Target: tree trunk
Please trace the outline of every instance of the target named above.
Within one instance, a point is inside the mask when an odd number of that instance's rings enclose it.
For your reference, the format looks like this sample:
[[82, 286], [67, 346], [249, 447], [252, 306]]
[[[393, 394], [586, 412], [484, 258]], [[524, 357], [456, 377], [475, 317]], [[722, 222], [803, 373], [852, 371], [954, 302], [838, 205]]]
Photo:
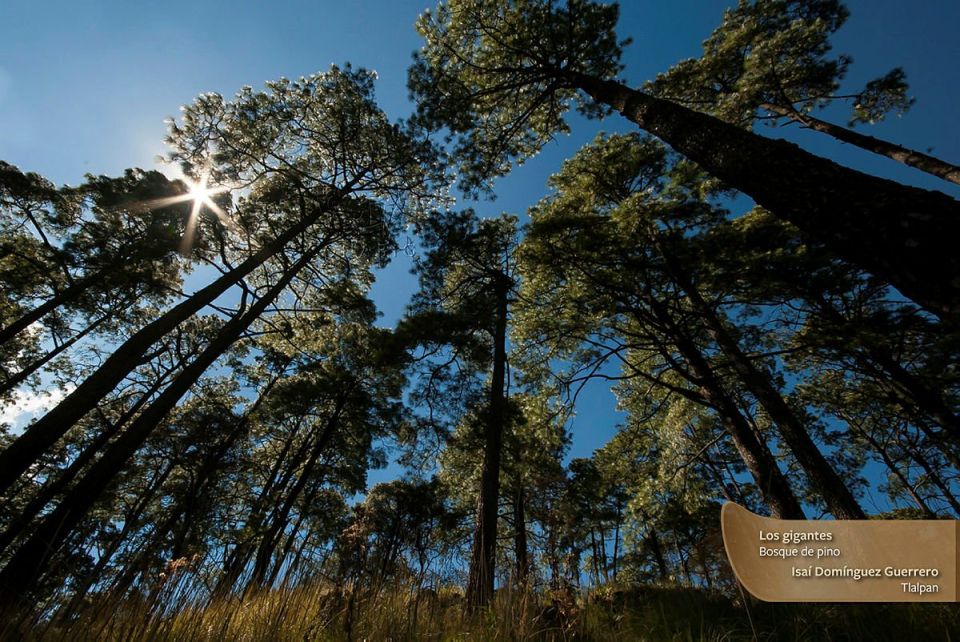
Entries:
[[467, 591], [467, 602], [472, 608], [488, 606], [493, 598], [500, 482], [500, 468], [506, 405], [505, 393], [506, 335], [508, 304], [510, 285], [508, 277], [502, 272], [494, 285], [497, 303], [497, 308], [494, 321], [494, 354], [489, 406], [484, 439], [484, 455], [476, 530], [472, 550]]
[[96, 272], [70, 285], [37, 307], [32, 309], [0, 330], [0, 345], [9, 341], [50, 312], [59, 307], [75, 301], [85, 292], [90, 285], [100, 280], [107, 270], [103, 269]]
[[823, 455], [809, 435], [803, 423], [791, 409], [765, 373], [761, 372], [743, 352], [737, 342], [724, 325], [717, 312], [705, 301], [688, 275], [677, 263], [670, 251], [661, 249], [661, 253], [673, 278], [684, 292], [699, 316], [704, 322], [710, 335], [727, 358], [738, 377], [776, 423], [785, 441], [804, 470], [812, 486], [823, 498], [830, 512], [838, 519], [866, 519], [864, 512], [844, 482]]
[[933, 485], [937, 487], [941, 492], [945, 500], [949, 504], [956, 515], [960, 518], [960, 503], [955, 496], [952, 491], [939, 473], [921, 453], [918, 448], [912, 448], [908, 450], [911, 457], [921, 466]]
[[0, 495], [4, 494], [14, 482], [81, 418], [94, 407], [137, 366], [141, 357], [147, 349], [182, 322], [214, 301], [231, 287], [275, 255], [291, 241], [317, 221], [325, 210], [318, 209], [269, 243], [239, 265], [197, 292], [134, 334], [118, 347], [104, 363], [59, 404], [30, 426], [0, 454]]
[[612, 565], [613, 581], [617, 583], [618, 575], [618, 561], [620, 545], [620, 533], [622, 518], [622, 513], [620, 508], [618, 506], [614, 532], [614, 544], [612, 556]]
[[[907, 412], [916, 415], [918, 410], [935, 420], [955, 443], [960, 443], [960, 419], [939, 390], [929, 385], [902, 365], [898, 359], [887, 349], [883, 346], [872, 344], [865, 344], [862, 353], [854, 353], [853, 357], [860, 367], [875, 377], [879, 383], [887, 385], [894, 391], [898, 404]], [[805, 296], [823, 316], [841, 332], [844, 338], [851, 340], [855, 339], [855, 322], [845, 318], [828, 299], [821, 294], [809, 292], [805, 287]], [[830, 346], [842, 353], [846, 346]]]
[[[221, 597], [232, 591], [237, 580], [242, 574], [253, 552], [253, 538], [260, 536], [268, 500], [279, 477], [282, 466], [295, 441], [296, 433], [291, 432], [274, 462], [259, 494], [253, 503], [244, 522], [244, 531], [252, 531], [247, 538], [238, 542], [226, 557], [223, 566], [224, 570], [212, 594], [212, 598]], [[305, 441], [293, 456], [293, 468], [306, 452], [308, 441]], [[291, 471], [279, 485], [280, 489], [284, 487], [293, 473]]]
[[15, 389], [28, 378], [43, 367], [53, 359], [64, 352], [93, 331], [112, 315], [108, 314], [100, 317], [88, 325], [81, 331], [75, 334], [70, 338], [46, 353], [43, 357], [38, 358], [0, 384], [0, 397]]
[[133, 532], [134, 528], [139, 525], [141, 516], [148, 503], [154, 496], [172, 472], [175, 466], [175, 462], [171, 460], [166, 463], [163, 469], [155, 478], [149, 486], [147, 490], [141, 493], [133, 509], [123, 516], [123, 526], [117, 536], [112, 539], [107, 549], [101, 552], [94, 568], [80, 581], [64, 614], [68, 621], [71, 614], [79, 608], [83, 599], [92, 587], [101, 579], [101, 575], [129, 533]]
[[655, 316], [667, 329], [676, 347], [696, 375], [702, 396], [717, 413], [747, 469], [755, 481], [761, 494], [773, 517], [784, 519], [805, 519], [804, 513], [786, 478], [780, 470], [773, 455], [765, 443], [761, 441], [741, 413], [740, 409], [727, 393], [713, 369], [694, 342], [687, 336], [686, 332], [675, 324], [662, 304], [651, 296], [648, 303]]
[[807, 114], [778, 105], [763, 103], [762, 108], [789, 119], [815, 131], [826, 134], [840, 141], [854, 145], [860, 148], [891, 159], [955, 184], [960, 184], [960, 167], [924, 153], [868, 135], [863, 134], [852, 129], [824, 121]]
[[114, 479], [115, 475], [142, 445], [158, 425], [203, 374], [281, 294], [293, 278], [322, 250], [325, 244], [319, 244], [300, 257], [263, 296], [244, 313], [227, 322], [198, 357], [189, 365], [179, 375], [149, 407], [141, 413], [78, 482], [11, 558], [0, 573], [0, 604], [12, 604], [42, 574], [53, 555]]
[[340, 417], [346, 404], [349, 392], [346, 391], [337, 398], [335, 407], [314, 444], [308, 459], [302, 468], [296, 482], [274, 514], [270, 524], [258, 547], [254, 569], [245, 592], [249, 593], [252, 589], [262, 587], [281, 533], [287, 525], [292, 508], [309, 481], [316, 463], [329, 444], [339, 425]]
[[70, 484], [87, 464], [92, 461], [98, 452], [148, 400], [162, 385], [166, 375], [159, 377], [151, 386], [134, 404], [106, 429], [100, 432], [94, 440], [75, 458], [73, 462], [53, 480], [46, 483], [0, 534], [0, 553], [6, 550], [9, 545], [24, 533], [33, 518], [37, 515], [61, 492]]
[[514, 544], [516, 563], [516, 583], [522, 594], [528, 585], [529, 573], [529, 564], [525, 507], [525, 495], [521, 479], [518, 479], [516, 491], [514, 495]]
[[567, 80], [600, 103], [611, 107], [641, 128], [659, 138], [717, 178], [745, 194], [778, 217], [788, 221], [839, 256], [885, 280], [914, 301], [946, 319], [960, 319], [960, 252], [956, 252], [956, 239], [960, 237], [960, 203], [943, 193], [910, 187], [853, 170], [807, 152], [787, 141], [768, 139], [715, 118], [632, 89], [620, 83], [574, 73]]
[[655, 530], [650, 526], [644, 538], [653, 556], [658, 570], [659, 578], [661, 582], [666, 582], [669, 576], [667, 564], [665, 560], [660, 542]]
[[858, 425], [848, 420], [848, 425], [852, 428], [863, 438], [868, 442], [881, 459], [888, 469], [900, 482], [923, 514], [926, 519], [936, 519], [937, 515], [926, 503], [920, 496], [914, 487], [892, 459], [889, 454], [886, 447], [881, 444], [866, 430], [861, 429]]

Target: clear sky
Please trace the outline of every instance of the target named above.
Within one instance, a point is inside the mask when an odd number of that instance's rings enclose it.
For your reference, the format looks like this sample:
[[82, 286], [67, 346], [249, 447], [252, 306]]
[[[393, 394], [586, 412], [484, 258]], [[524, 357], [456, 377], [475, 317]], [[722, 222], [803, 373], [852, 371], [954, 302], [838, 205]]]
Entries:
[[[163, 153], [164, 120], [201, 92], [215, 91], [230, 96], [243, 85], [262, 86], [264, 80], [308, 74], [345, 61], [378, 71], [378, 99], [389, 115], [402, 118], [411, 112], [404, 83], [411, 53], [421, 44], [412, 24], [430, 0], [331, 0], [203, 2], [5, 0], [0, 6], [0, 159], [62, 183], [78, 184], [85, 173], [116, 175], [129, 166], [155, 167], [154, 157]], [[905, 67], [916, 104], [905, 118], [892, 118], [869, 132], [917, 149], [934, 148], [935, 155], [960, 163], [960, 129], [956, 121], [960, 96], [960, 3], [955, 0], [850, 0], [851, 18], [834, 40], [835, 50], [854, 56], [848, 86], [855, 89], [894, 66]], [[634, 39], [625, 56], [627, 80], [639, 84], [683, 57], [697, 56], [702, 42], [734, 0], [624, 0], [619, 33]], [[545, 194], [545, 178], [600, 129], [627, 131], [630, 125], [614, 117], [603, 123], [576, 122], [573, 134], [552, 144], [538, 157], [497, 185], [498, 200], [475, 205], [482, 214], [520, 213]], [[836, 145], [820, 135], [787, 128], [763, 133], [792, 138], [808, 149], [872, 173], [960, 195], [956, 187], [858, 151]], [[617, 419], [610, 394], [597, 388], [584, 398], [574, 425], [573, 456], [586, 456], [610, 436]], [[408, 258], [401, 256], [382, 275], [373, 294], [388, 324], [398, 317], [413, 287]]]

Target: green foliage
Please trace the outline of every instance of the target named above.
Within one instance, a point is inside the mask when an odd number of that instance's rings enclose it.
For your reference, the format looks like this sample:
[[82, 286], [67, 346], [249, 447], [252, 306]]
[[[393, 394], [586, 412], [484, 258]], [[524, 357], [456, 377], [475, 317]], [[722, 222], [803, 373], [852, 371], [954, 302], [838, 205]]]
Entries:
[[449, 0], [422, 14], [416, 25], [425, 42], [408, 74], [411, 95], [417, 102], [416, 123], [435, 131], [444, 127], [455, 144], [452, 149], [453, 161], [460, 166], [460, 188], [474, 192], [488, 187], [490, 180], [507, 173], [513, 160], [521, 161], [539, 151], [555, 134], [569, 131], [563, 116], [575, 100], [578, 110], [592, 117], [604, 113], [604, 108], [580, 99], [570, 80], [578, 74], [611, 79], [621, 70], [620, 51], [629, 41], [618, 41], [614, 32], [619, 7], [580, 0], [558, 3], [541, 0]]
[[646, 85], [655, 94], [748, 128], [756, 121], [765, 120], [772, 125], [785, 116], [806, 114], [840, 99], [853, 102], [853, 114], [850, 124], [879, 122], [889, 113], [903, 115], [914, 101], [906, 95], [908, 87], [904, 70], [897, 68], [870, 82], [858, 93], [842, 95], [838, 91], [853, 59], [845, 55], [831, 57], [830, 38], [846, 21], [850, 13], [839, 0], [740, 0], [735, 8], [726, 10], [721, 24], [703, 43], [703, 56], [682, 61]]

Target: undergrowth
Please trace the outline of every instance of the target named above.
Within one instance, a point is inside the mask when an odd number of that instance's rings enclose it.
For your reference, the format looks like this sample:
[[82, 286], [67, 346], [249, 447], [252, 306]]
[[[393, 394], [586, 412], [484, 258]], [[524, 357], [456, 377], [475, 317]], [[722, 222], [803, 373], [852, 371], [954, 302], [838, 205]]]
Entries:
[[461, 594], [456, 589], [420, 590], [389, 589], [361, 596], [319, 584], [214, 600], [210, 604], [160, 608], [156, 603], [127, 599], [114, 603], [93, 601], [67, 623], [55, 616], [34, 623], [6, 622], [2, 638], [32, 641], [202, 641], [339, 642], [423, 640], [450, 641], [487, 640], [539, 640], [724, 642], [741, 640], [828, 641], [879, 640], [960, 640], [960, 606], [952, 604], [768, 604], [731, 598], [696, 589], [644, 587], [609, 587], [575, 598], [569, 593], [498, 592], [494, 606], [482, 612], [467, 614]]

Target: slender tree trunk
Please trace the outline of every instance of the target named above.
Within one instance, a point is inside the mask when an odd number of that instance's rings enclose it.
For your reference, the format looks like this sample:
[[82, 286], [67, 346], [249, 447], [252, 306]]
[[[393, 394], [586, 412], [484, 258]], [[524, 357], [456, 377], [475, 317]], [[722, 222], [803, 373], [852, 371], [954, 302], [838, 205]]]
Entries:
[[[857, 361], [859, 366], [877, 378], [879, 382], [888, 386], [895, 392], [897, 402], [907, 412], [916, 415], [919, 410], [934, 420], [951, 438], [955, 443], [960, 443], [960, 418], [943, 396], [941, 391], [929, 385], [902, 365], [898, 359], [882, 346], [869, 344], [864, 346], [862, 353], [855, 354], [853, 358]], [[821, 294], [807, 291], [807, 296], [819, 313], [826, 317], [828, 321], [837, 327], [843, 337], [851, 339], [856, 329], [851, 327], [852, 322], [843, 316], [829, 300]], [[833, 348], [842, 351], [843, 345]]]
[[158, 377], [148, 390], [126, 411], [106, 429], [100, 432], [94, 440], [53, 480], [44, 485], [3, 531], [0, 535], [0, 553], [25, 532], [34, 517], [40, 513], [50, 502], [72, 482], [83, 468], [94, 459], [101, 449], [140, 409], [163, 384], [166, 375]]
[[666, 582], [669, 576], [669, 572], [659, 539], [654, 528], [648, 527], [645, 539], [656, 564], [661, 582]]
[[823, 497], [830, 512], [838, 519], [866, 519], [864, 512], [845, 483], [822, 454], [810, 436], [805, 426], [772, 384], [768, 376], [760, 371], [744, 353], [719, 316], [705, 300], [684, 270], [678, 266], [670, 251], [660, 249], [673, 278], [685, 293], [700, 317], [704, 322], [710, 335], [720, 348], [741, 381], [776, 423], [785, 441], [804, 470], [813, 488]]
[[141, 516], [147, 505], [157, 492], [172, 472], [176, 463], [170, 459], [165, 465], [163, 469], [154, 479], [147, 490], [141, 493], [133, 509], [123, 516], [123, 526], [117, 536], [111, 540], [109, 547], [100, 554], [96, 564], [80, 583], [71, 600], [64, 615], [68, 618], [78, 608], [91, 587], [95, 585], [100, 578], [102, 573], [127, 537], [140, 522]]
[[687, 557], [685, 556], [678, 539], [674, 532], [673, 541], [677, 553], [679, 562], [688, 586], [693, 586], [694, 584], [689, 566]]
[[[274, 462], [261, 490], [254, 502], [245, 520], [245, 530], [250, 531], [250, 536], [236, 544], [224, 561], [224, 570], [213, 593], [213, 597], [220, 597], [232, 591], [237, 580], [242, 574], [252, 555], [254, 538], [260, 536], [268, 501], [278, 480], [282, 466], [294, 444], [296, 433], [292, 431], [278, 455], [274, 458]], [[301, 455], [305, 454], [308, 442], [304, 441], [293, 458], [293, 467], [301, 460]], [[288, 478], [278, 485], [284, 488]]]
[[955, 184], [960, 184], [960, 167], [924, 153], [838, 125], [824, 121], [807, 114], [775, 104], [763, 103], [762, 108], [789, 119], [815, 131], [826, 134], [840, 141], [854, 145], [865, 150], [891, 159]]
[[566, 80], [601, 104], [608, 105], [646, 131], [661, 139], [709, 173], [752, 198], [759, 205], [797, 226], [802, 232], [845, 259], [865, 269], [898, 288], [900, 292], [945, 319], [957, 319], [960, 314], [960, 252], [956, 252], [956, 239], [960, 237], [960, 203], [943, 193], [906, 186], [853, 170], [809, 153], [786, 141], [769, 139], [682, 106], [627, 87], [621, 83], [573, 73]]
[[14, 482], [81, 418], [94, 407], [138, 365], [140, 359], [147, 349], [185, 320], [215, 300], [222, 294], [279, 252], [291, 241], [317, 221], [325, 210], [317, 209], [234, 268], [138, 331], [117, 348], [105, 362], [54, 408], [30, 426], [0, 454], [0, 495], [4, 494]]
[[804, 513], [786, 478], [780, 470], [774, 457], [767, 445], [763, 443], [743, 416], [737, 404], [730, 398], [713, 369], [694, 342], [689, 338], [684, 330], [675, 324], [661, 302], [650, 296], [648, 302], [656, 317], [667, 329], [676, 347], [695, 374], [699, 382], [701, 395], [717, 413], [747, 469], [753, 477], [764, 500], [774, 517], [785, 519], [805, 519]]
[[[279, 575], [283, 568], [284, 562], [290, 554], [295, 543], [297, 534], [300, 530], [306, 517], [307, 512], [301, 511], [297, 518], [289, 535], [285, 541], [284, 546], [279, 555], [277, 555], [269, 574], [264, 584], [266, 586], [274, 586]], [[309, 505], [315, 497], [322, 484], [316, 483], [309, 491], [305, 497], [304, 504]]]
[[547, 537], [547, 551], [548, 565], [550, 569], [550, 588], [555, 589], [559, 588], [560, 568], [560, 561], [556, 534], [557, 524], [553, 523], [548, 526]]
[[525, 507], [525, 495], [521, 479], [517, 479], [517, 487], [514, 496], [514, 546], [515, 552], [517, 585], [522, 593], [528, 585], [529, 573], [529, 564]]
[[271, 524], [262, 538], [257, 552], [254, 570], [246, 589], [246, 594], [255, 588], [263, 587], [267, 571], [279, 541], [279, 536], [288, 523], [291, 510], [310, 480], [317, 462], [328, 446], [339, 426], [340, 417], [346, 404], [349, 392], [344, 391], [337, 399], [335, 408], [315, 442], [307, 461], [301, 469], [296, 482], [272, 517]]
[[499, 503], [501, 457], [506, 405], [505, 391], [506, 341], [507, 313], [510, 284], [507, 276], [501, 273], [494, 286], [497, 303], [494, 324], [494, 355], [489, 407], [484, 440], [484, 455], [476, 529], [471, 558], [467, 591], [467, 602], [472, 608], [488, 606], [493, 598], [496, 549], [497, 522]]
[[600, 571], [600, 557], [596, 534], [592, 526], [590, 530], [591, 556], [591, 565], [593, 570], [594, 582], [594, 586], [599, 586], [601, 582]]
[[0, 397], [13, 390], [42, 368], [53, 359], [74, 345], [92, 332], [112, 315], [107, 314], [89, 324], [81, 331], [75, 334], [70, 338], [46, 353], [43, 357], [38, 358], [3, 382], [0, 386]]
[[293, 278], [322, 250], [325, 244], [318, 244], [287, 269], [274, 286], [245, 312], [227, 322], [198, 357], [184, 369], [154, 402], [141, 413], [78, 482], [11, 558], [0, 573], [0, 604], [13, 604], [36, 580], [45, 570], [52, 556], [100, 497], [113, 480], [116, 474], [148, 438], [156, 427], [203, 374], [281, 294]]
[[614, 543], [612, 563], [613, 581], [617, 583], [618, 575], [618, 561], [620, 545], [620, 533], [622, 518], [621, 510], [618, 506], [614, 532]]
[[928, 386], [889, 355], [877, 350], [869, 349], [869, 355], [882, 369], [899, 394], [896, 395], [898, 403], [904, 410], [913, 414], [919, 409], [928, 414], [950, 438], [953, 445], [960, 444], [960, 419], [938, 391]]
[[875, 439], [868, 431], [861, 429], [853, 423], [848, 421], [848, 425], [852, 427], [861, 437], [865, 439], [879, 456], [888, 469], [900, 482], [923, 514], [925, 518], [932, 519], [936, 519], [937, 515], [929, 507], [921, 497], [905, 475], [891, 458], [886, 448]]
[[942, 477], [926, 457], [922, 455], [918, 449], [914, 448], [909, 450], [911, 456], [923, 469], [929, 479], [941, 492], [944, 498], [951, 507], [955, 514], [960, 518], [960, 503]]
[[96, 272], [80, 280], [73, 283], [66, 288], [60, 291], [37, 307], [32, 309], [0, 330], [0, 346], [12, 339], [21, 332], [53, 310], [76, 300], [94, 283], [100, 280], [108, 270], [104, 269]]
[[[195, 523], [198, 500], [202, 498], [221, 467], [223, 460], [237, 442], [248, 432], [253, 417], [265, 401], [276, 384], [282, 378], [282, 374], [276, 374], [266, 384], [260, 392], [255, 401], [248, 405], [243, 414], [228, 434], [224, 436], [218, 445], [206, 453], [194, 475], [191, 483], [178, 501], [175, 507], [169, 510], [166, 519], [153, 533], [151, 537], [154, 546], [160, 548], [164, 547], [163, 541], [179, 522], [180, 527], [176, 529], [173, 543], [170, 549], [170, 559], [178, 559], [184, 555], [187, 538]], [[281, 373], [290, 362], [290, 359], [286, 359], [280, 369]]]
[[598, 550], [600, 558], [600, 568], [602, 572], [602, 579], [605, 583], [609, 581], [609, 566], [606, 549], [606, 534], [604, 530], [602, 521], [598, 521], [598, 525], [597, 529], [598, 535]]

